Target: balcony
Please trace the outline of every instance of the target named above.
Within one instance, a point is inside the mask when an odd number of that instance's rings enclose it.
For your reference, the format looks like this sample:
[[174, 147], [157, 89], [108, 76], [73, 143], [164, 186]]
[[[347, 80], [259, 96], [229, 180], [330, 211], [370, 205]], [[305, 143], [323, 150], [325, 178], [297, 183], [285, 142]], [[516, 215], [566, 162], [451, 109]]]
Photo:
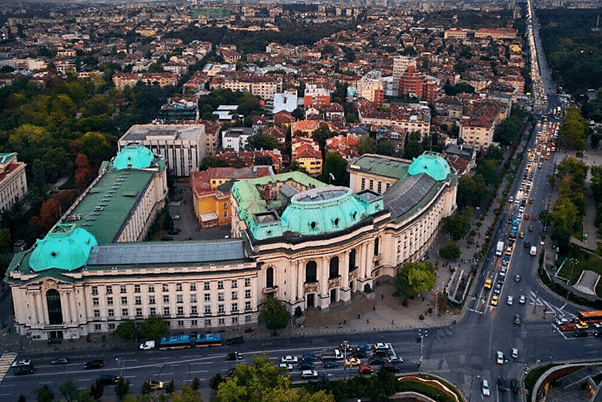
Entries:
[[270, 287], [264, 287], [262, 290], [262, 294], [274, 294], [276, 297], [278, 290], [278, 286], [274, 286]]
[[304, 285], [304, 293], [318, 293], [319, 291], [319, 282], [315, 281], [316, 282], [305, 282]]

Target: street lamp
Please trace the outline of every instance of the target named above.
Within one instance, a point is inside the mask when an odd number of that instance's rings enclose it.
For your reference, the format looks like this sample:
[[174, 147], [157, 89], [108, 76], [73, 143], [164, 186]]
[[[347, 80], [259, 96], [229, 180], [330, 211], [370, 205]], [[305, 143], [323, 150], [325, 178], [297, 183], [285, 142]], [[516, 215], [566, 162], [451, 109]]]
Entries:
[[346, 380], [347, 361], [347, 353], [348, 341], [346, 340], [343, 341], [344, 349], [344, 380]]
[[428, 331], [429, 330], [425, 329], [424, 330], [418, 329], [418, 333], [420, 346], [420, 351], [419, 370], [419, 374], [421, 370], [421, 365], [423, 358], [423, 349], [424, 337], [428, 336]]

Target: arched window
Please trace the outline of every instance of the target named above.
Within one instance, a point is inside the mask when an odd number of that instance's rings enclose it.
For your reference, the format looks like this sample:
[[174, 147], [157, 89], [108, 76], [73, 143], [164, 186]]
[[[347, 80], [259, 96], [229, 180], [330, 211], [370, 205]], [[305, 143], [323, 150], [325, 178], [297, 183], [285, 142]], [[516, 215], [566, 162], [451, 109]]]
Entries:
[[314, 260], [310, 261], [306, 264], [306, 282], [316, 282], [317, 280], [317, 264]]
[[47, 290], [46, 296], [48, 313], [49, 323], [51, 325], [58, 325], [63, 323], [60, 295], [58, 291], [54, 289]]
[[273, 288], [274, 286], [274, 271], [273, 267], [269, 267], [266, 271], [266, 287], [269, 288]]
[[350, 272], [356, 269], [356, 250], [354, 249], [353, 248], [349, 254], [349, 266], [348, 268]]
[[376, 237], [374, 243], [374, 256], [377, 256], [379, 253], [379, 237]]
[[339, 276], [339, 259], [336, 255], [335, 257], [331, 258], [330, 263], [329, 275], [329, 279], [333, 279]]

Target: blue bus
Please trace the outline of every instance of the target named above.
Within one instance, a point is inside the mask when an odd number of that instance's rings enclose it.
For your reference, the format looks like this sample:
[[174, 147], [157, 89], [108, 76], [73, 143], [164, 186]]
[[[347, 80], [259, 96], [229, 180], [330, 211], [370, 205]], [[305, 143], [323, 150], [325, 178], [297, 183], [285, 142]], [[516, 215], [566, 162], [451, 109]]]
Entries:
[[175, 335], [162, 337], [159, 342], [159, 349], [180, 349], [200, 347], [222, 346], [222, 335], [218, 333], [219, 334], [193, 335]]

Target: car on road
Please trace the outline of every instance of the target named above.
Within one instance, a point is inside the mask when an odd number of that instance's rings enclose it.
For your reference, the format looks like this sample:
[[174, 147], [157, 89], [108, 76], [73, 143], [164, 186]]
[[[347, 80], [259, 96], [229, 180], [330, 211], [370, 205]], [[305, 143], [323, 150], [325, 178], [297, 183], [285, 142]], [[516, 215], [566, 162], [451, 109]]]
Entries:
[[150, 388], [152, 390], [157, 390], [162, 389], [164, 388], [164, 384], [162, 381], [152, 380], [147, 380], [146, 382], [145, 380], [143, 387], [146, 386]]
[[519, 392], [520, 388], [520, 385], [518, 380], [516, 379], [512, 379], [511, 382], [511, 390], [514, 392]]
[[507, 384], [505, 379], [501, 377], [498, 377], [498, 388], [502, 391], [506, 391], [507, 389]]
[[523, 239], [525, 237], [525, 233], [521, 231], [519, 234], [519, 238]]
[[573, 336], [576, 337], [586, 337], [588, 336], [588, 332], [584, 329], [578, 329], [574, 331]]
[[482, 394], [485, 396], [490, 396], [490, 390], [488, 382], [486, 379], [483, 379], [482, 382]]
[[531, 218], [533, 220], [537, 220], [538, 219], [537, 215], [532, 215]]
[[279, 368], [288, 370], [289, 371], [293, 370], [293, 365], [289, 363], [279, 363]]
[[58, 357], [50, 361], [51, 366], [52, 365], [67, 364], [69, 363], [69, 358], [67, 357]]
[[314, 369], [314, 364], [311, 362], [301, 361], [298, 365], [298, 369], [301, 370], [310, 370]]
[[531, 243], [527, 241], [528, 242], [524, 242], [523, 244], [524, 248], [529, 248], [531, 247]]
[[517, 314], [516, 316], [515, 314], [514, 320], [514, 324], [516, 325], [520, 325], [522, 320], [521, 321], [521, 316]]
[[511, 296], [507, 296], [507, 300], [506, 301], [507, 305], [511, 305], [509, 306], [513, 305], [513, 297]]
[[226, 359], [228, 361], [232, 361], [241, 360], [242, 358], [242, 354], [238, 352], [232, 352], [227, 354]]
[[576, 328], [579, 329], [588, 329], [589, 327], [590, 326], [586, 323], [582, 322], [577, 322], [576, 324]]
[[504, 362], [504, 357], [503, 352], [499, 351], [497, 351], [496, 354], [496, 360], [497, 364], [498, 364], [502, 365]]
[[520, 282], [521, 278], [522, 277], [518, 274], [517, 273], [514, 277], [515, 282]]
[[99, 378], [100, 382], [104, 385], [113, 385], [117, 384], [117, 383], [121, 377], [113, 375], [101, 375]]
[[596, 337], [600, 337], [602, 334], [602, 329], [599, 328], [593, 331], [593, 336]]
[[100, 359], [95, 359], [85, 363], [84, 368], [85, 369], [96, 369], [104, 367], [104, 361]]
[[569, 319], [565, 318], [559, 318], [561, 319], [557, 319], [555, 322], [556, 325], [559, 326], [569, 323]]
[[244, 343], [244, 339], [242, 336], [238, 336], [226, 340], [226, 343], [227, 345], [242, 344]]
[[529, 219], [529, 214], [524, 214], [524, 219], [527, 220]]
[[529, 204], [533, 204], [534, 202], [535, 201], [531, 198], [529, 198], [528, 201]]
[[492, 280], [491, 278], [487, 278], [484, 285], [485, 289], [490, 289], [492, 285]]
[[323, 367], [326, 368], [334, 368], [338, 367], [339, 363], [333, 360], [325, 360], [323, 363]]
[[534, 231], [534, 227], [533, 226], [529, 226], [529, 230], [528, 228], [529, 232], [533, 232]]
[[398, 364], [403, 363], [403, 359], [400, 357], [395, 355], [388, 357], [388, 362], [394, 364]]
[[516, 359], [517, 357], [518, 359], [519, 352], [518, 348], [512, 348], [512, 353], [511, 351], [512, 358]]
[[29, 366], [32, 364], [30, 359], [22, 358], [24, 359], [15, 360], [11, 365], [11, 367]]
[[373, 352], [373, 356], [384, 357], [388, 357], [391, 353], [390, 349], [378, 349]]
[[387, 363], [383, 365], [383, 368], [387, 371], [391, 373], [396, 373], [400, 371], [399, 365], [397, 364], [391, 363]]
[[292, 356], [288, 355], [281, 358], [281, 360], [282, 363], [296, 363], [298, 362], [298, 358], [296, 356]]
[[362, 358], [367, 358], [368, 356], [368, 354], [364, 351], [359, 351], [355, 350], [357, 351], [353, 351], [351, 355], [354, 357], [361, 359]]
[[491, 305], [495, 306], [499, 305], [498, 304], [499, 299], [497, 295], [494, 295], [491, 300]]
[[386, 363], [388, 361], [384, 358], [379, 356], [373, 356], [375, 357], [371, 357], [368, 362], [371, 365], [382, 365]]
[[361, 361], [357, 358], [353, 357], [348, 357], [344, 364], [347, 366], [352, 366], [361, 365]]
[[180, 215], [176, 215], [178, 214], [174, 215], [171, 216], [172, 220], [180, 220]]
[[575, 324], [571, 323], [567, 323], [560, 325], [560, 330], [565, 332], [574, 331], [576, 328]]
[[359, 351], [365, 352], [369, 352], [372, 348], [370, 344], [361, 343], [357, 346], [356, 350]]
[[312, 354], [305, 354], [302, 358], [303, 361], [308, 362], [314, 362], [318, 360], [318, 358], [316, 355]]
[[501, 284], [497, 283], [495, 288], [494, 291], [495, 294], [500, 294], [501, 292]]
[[13, 374], [17, 376], [22, 375], [34, 374], [35, 370], [34, 366], [30, 365], [25, 365], [23, 366], [18, 366]]
[[526, 300], [525, 296], [524, 295], [520, 295], [519, 298], [519, 300], [518, 300], [520, 304], [525, 304]]
[[313, 370], [305, 370], [301, 373], [301, 377], [305, 379], [312, 378], [317, 378], [318, 376], [318, 375], [317, 371]]
[[371, 374], [375, 371], [374, 370], [370, 365], [361, 365], [358, 370], [359, 373], [362, 374]]

